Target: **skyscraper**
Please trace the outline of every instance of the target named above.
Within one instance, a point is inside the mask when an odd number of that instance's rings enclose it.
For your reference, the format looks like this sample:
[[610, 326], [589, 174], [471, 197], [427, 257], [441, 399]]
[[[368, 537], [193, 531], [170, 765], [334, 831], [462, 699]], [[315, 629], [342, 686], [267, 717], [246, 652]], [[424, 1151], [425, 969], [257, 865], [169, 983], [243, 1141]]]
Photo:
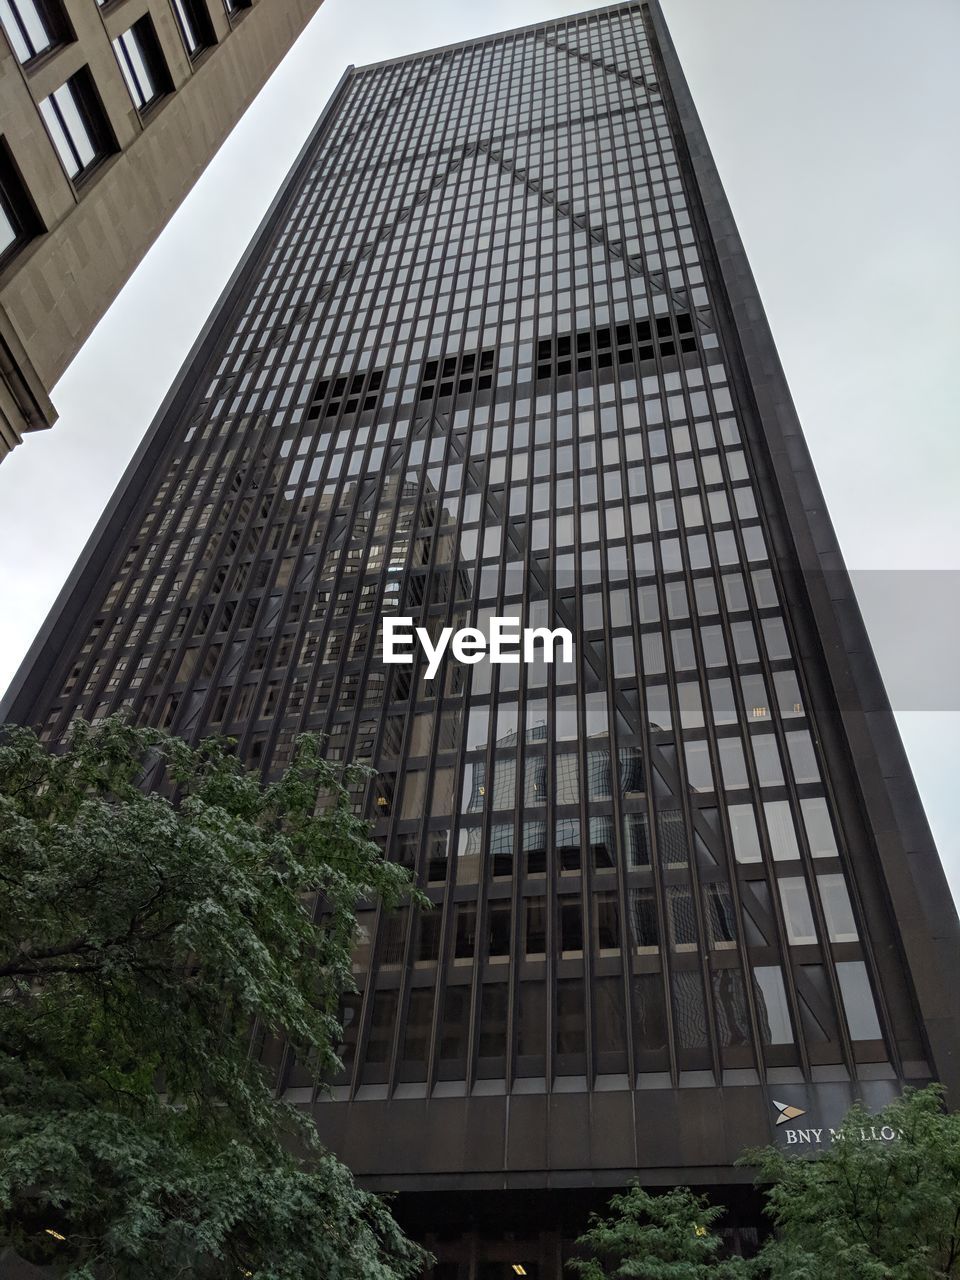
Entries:
[[[377, 778], [358, 796], [389, 856], [414, 869], [434, 911], [362, 912], [355, 995], [344, 1003], [343, 1070], [329, 1093], [277, 1043], [260, 1046], [287, 1097], [313, 1109], [323, 1136], [372, 1188], [399, 1192], [399, 1216], [437, 1252], [437, 1277], [559, 1276], [563, 1251], [587, 1210], [629, 1179], [721, 1189], [745, 1245], [754, 1222], [741, 1149], [771, 1140], [816, 1147], [855, 1097], [879, 1106], [908, 1083], [938, 1078], [958, 1090], [958, 924], [736, 230], [657, 4], [643, 0], [347, 72], [177, 381], [6, 701], [7, 715], [57, 740], [74, 714], [97, 718], [120, 708], [189, 737], [222, 730], [265, 775], [283, 766], [301, 729], [326, 731], [332, 756], [373, 760]], [[382, 617], [410, 617], [432, 635], [501, 617], [572, 631], [571, 661], [468, 665], [447, 656], [439, 672], [383, 662]]]
[[57, 417], [49, 392], [186, 194], [322, 1], [313, 0], [152, 0], [134, 7], [114, 0], [70, 4], [59, 0], [1, 0], [0, 11], [0, 460], [21, 441], [23, 433], [51, 426]]

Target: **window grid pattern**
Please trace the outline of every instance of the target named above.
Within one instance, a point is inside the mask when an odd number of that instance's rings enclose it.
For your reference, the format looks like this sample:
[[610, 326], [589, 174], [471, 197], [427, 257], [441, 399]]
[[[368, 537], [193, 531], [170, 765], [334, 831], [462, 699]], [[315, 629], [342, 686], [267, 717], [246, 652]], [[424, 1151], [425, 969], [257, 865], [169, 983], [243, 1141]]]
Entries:
[[[266, 773], [287, 763], [298, 731], [325, 730], [332, 756], [373, 760], [378, 776], [356, 799], [389, 854], [414, 867], [436, 910], [367, 917], [355, 967], [361, 992], [347, 1003], [340, 1096], [362, 1087], [471, 1087], [475, 1080], [613, 1076], [688, 1083], [793, 1067], [801, 1074], [887, 1060], [893, 1039], [878, 1012], [845, 1006], [845, 992], [871, 1003], [871, 957], [794, 645], [757, 485], [760, 468], [745, 441], [676, 142], [639, 6], [354, 72], [242, 303], [226, 327], [216, 365], [157, 466], [129, 546], [120, 552], [81, 647], [40, 716], [45, 738], [57, 739], [76, 712], [97, 718], [121, 708], [187, 736], [222, 730]], [[404, 613], [435, 632], [505, 614], [575, 632], [573, 664], [465, 668], [449, 661], [432, 682], [417, 668], [384, 666], [377, 639], [381, 613]], [[284, 1087], [311, 1086], [312, 1072], [275, 1049]]]
[[58, 8], [49, 9], [35, 0], [0, 0], [0, 19], [15, 55], [21, 64], [27, 63], [49, 50], [59, 43], [64, 22], [62, 14]]

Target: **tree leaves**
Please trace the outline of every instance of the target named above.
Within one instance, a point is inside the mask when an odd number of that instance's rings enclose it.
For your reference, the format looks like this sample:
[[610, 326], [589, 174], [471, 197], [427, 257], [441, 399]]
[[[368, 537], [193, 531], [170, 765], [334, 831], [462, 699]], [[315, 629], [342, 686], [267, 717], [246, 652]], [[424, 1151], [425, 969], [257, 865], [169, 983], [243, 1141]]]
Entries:
[[589, 1231], [577, 1241], [584, 1254], [567, 1264], [586, 1280], [875, 1280], [956, 1280], [960, 1275], [960, 1115], [944, 1111], [942, 1087], [934, 1084], [922, 1090], [909, 1090], [875, 1115], [858, 1103], [850, 1109], [832, 1144], [808, 1159], [774, 1146], [745, 1153], [739, 1163], [756, 1168], [773, 1232], [754, 1259], [725, 1258], [722, 1238], [712, 1230], [726, 1211], [682, 1187], [655, 1196], [635, 1185], [611, 1199], [609, 1217], [593, 1217]]
[[[370, 895], [395, 905], [412, 891], [404, 869], [387, 863], [351, 807], [349, 788], [358, 772], [324, 762], [318, 738], [302, 737], [288, 772], [271, 786], [245, 770], [225, 741], [207, 740], [197, 747], [113, 717], [94, 730], [79, 721], [64, 752], [51, 755], [28, 729], [8, 728], [0, 745], [0, 1218], [5, 1236], [26, 1256], [52, 1264], [59, 1275], [99, 1279], [186, 1275], [201, 1277], [404, 1277], [418, 1271], [423, 1255], [401, 1235], [382, 1202], [356, 1189], [349, 1172], [319, 1148], [310, 1117], [275, 1098], [273, 1082], [251, 1053], [251, 1033], [279, 1038], [320, 1074], [336, 1067], [338, 998], [352, 985], [350, 962], [357, 904]], [[149, 768], [151, 791], [140, 786]]]
[[[922, 1090], [909, 1090], [875, 1115], [858, 1104], [849, 1111], [833, 1143], [811, 1159], [797, 1159], [774, 1147], [746, 1154], [742, 1162], [758, 1166], [760, 1183], [767, 1184], [767, 1212], [777, 1232], [760, 1253], [761, 1273], [778, 1280], [922, 1280], [960, 1276], [960, 1115], [944, 1112], [942, 1088], [934, 1084]], [[882, 1130], [891, 1140], [874, 1140]]]
[[576, 1243], [588, 1256], [572, 1258], [568, 1265], [586, 1280], [628, 1280], [733, 1280], [744, 1273], [740, 1259], [722, 1259], [723, 1240], [713, 1229], [713, 1224], [724, 1215], [724, 1208], [710, 1205], [706, 1198], [680, 1187], [654, 1195], [633, 1183], [625, 1193], [611, 1197], [609, 1217], [592, 1216], [590, 1228]]

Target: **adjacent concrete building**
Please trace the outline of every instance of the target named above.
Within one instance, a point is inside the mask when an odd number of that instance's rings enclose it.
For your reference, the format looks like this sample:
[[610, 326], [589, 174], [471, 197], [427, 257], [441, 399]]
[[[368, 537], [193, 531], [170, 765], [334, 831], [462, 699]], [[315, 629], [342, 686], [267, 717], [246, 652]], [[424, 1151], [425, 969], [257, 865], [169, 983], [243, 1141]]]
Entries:
[[[332, 757], [370, 759], [377, 774], [357, 796], [387, 854], [411, 868], [435, 909], [362, 910], [354, 995], [344, 1001], [343, 1069], [330, 1091], [279, 1042], [262, 1046], [280, 1091], [313, 1112], [323, 1137], [371, 1188], [398, 1193], [397, 1213], [437, 1254], [436, 1280], [559, 1280], [571, 1237], [616, 1186], [692, 1183], [724, 1198], [732, 1243], [749, 1250], [759, 1222], [741, 1149], [773, 1139], [816, 1145], [857, 1096], [878, 1107], [909, 1083], [941, 1079], [958, 1099], [958, 923], [736, 229], [657, 4], [643, 0], [347, 72], [170, 394], [7, 699], [3, 713], [57, 742], [77, 713], [95, 719], [120, 709], [188, 737], [223, 731], [266, 777], [287, 763], [298, 731], [325, 731]], [[508, 665], [386, 665], [380, 637], [383, 615], [409, 616], [433, 634], [500, 616], [569, 629], [576, 641], [570, 661]]]
[[318, 7], [319, 0], [49, 0], [0, 0], [0, 431], [0, 459], [28, 432], [53, 425], [57, 415], [49, 392], [176, 208]]

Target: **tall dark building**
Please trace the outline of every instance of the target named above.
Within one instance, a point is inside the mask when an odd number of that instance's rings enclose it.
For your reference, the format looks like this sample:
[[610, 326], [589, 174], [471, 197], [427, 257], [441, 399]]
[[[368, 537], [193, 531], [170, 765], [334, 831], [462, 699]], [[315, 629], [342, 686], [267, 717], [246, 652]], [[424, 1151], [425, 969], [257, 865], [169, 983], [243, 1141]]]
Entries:
[[[442, 1278], [559, 1277], [562, 1253], [587, 1211], [629, 1179], [721, 1189], [746, 1246], [754, 1220], [748, 1173], [732, 1165], [747, 1144], [821, 1144], [854, 1097], [879, 1106], [908, 1083], [942, 1079], [958, 1098], [958, 924], [736, 230], [657, 4], [645, 0], [347, 72], [167, 399], [13, 688], [5, 712], [57, 740], [75, 714], [97, 718], [120, 708], [189, 737], [222, 730], [264, 774], [284, 766], [299, 730], [325, 730], [331, 755], [373, 760], [377, 779], [358, 797], [390, 857], [412, 866], [435, 911], [363, 912], [356, 996], [346, 1001], [342, 1072], [325, 1098], [309, 1068], [267, 1043], [282, 1091], [314, 1112], [323, 1135], [370, 1187], [398, 1192], [400, 1218], [433, 1245]], [[472, 666], [447, 658], [438, 675], [382, 661], [381, 616], [410, 616], [432, 633], [504, 616], [569, 628], [576, 641], [572, 662]]]
[[21, 441], [24, 433], [52, 426], [58, 416], [49, 392], [245, 110], [320, 5], [318, 0], [83, 0], [0, 0], [0, 460]]

